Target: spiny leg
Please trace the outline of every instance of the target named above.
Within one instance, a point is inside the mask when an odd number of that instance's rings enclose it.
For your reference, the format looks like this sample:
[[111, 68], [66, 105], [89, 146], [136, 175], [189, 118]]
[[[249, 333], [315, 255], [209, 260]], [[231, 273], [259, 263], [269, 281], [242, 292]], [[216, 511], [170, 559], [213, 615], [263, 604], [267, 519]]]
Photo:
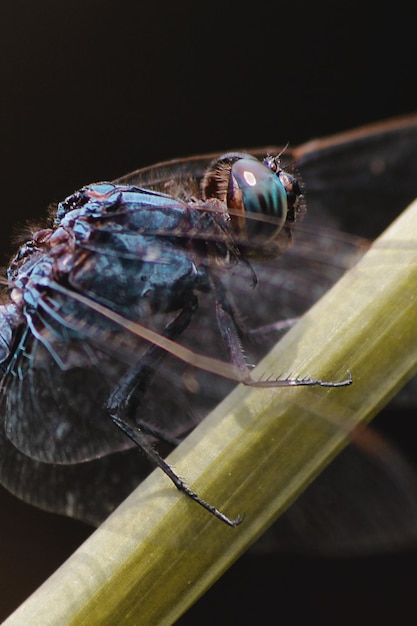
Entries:
[[171, 480], [178, 489], [217, 518], [231, 527], [235, 527], [241, 523], [241, 517], [234, 519], [230, 518], [224, 514], [215, 507], [198, 496], [198, 494], [191, 490], [173, 470], [170, 466], [157, 452], [150, 443], [146, 435], [138, 428], [134, 428], [127, 422], [116, 415], [112, 415], [112, 420], [146, 455], [150, 461], [161, 469]]
[[247, 363], [241, 343], [240, 337], [250, 335], [243, 327], [237, 315], [237, 313], [233, 305], [230, 301], [220, 280], [216, 279], [213, 283], [216, 296], [216, 313], [218, 326], [224, 343], [228, 351], [231, 362], [238, 367], [242, 375], [241, 382], [247, 386], [263, 388], [279, 387], [300, 386], [343, 387], [352, 384], [352, 376], [348, 370], [346, 379], [337, 382], [327, 381], [306, 377], [273, 378], [264, 380], [255, 380], [252, 378], [250, 368]]
[[[110, 394], [106, 402], [106, 408], [112, 417], [116, 414], [120, 419], [122, 414], [126, 419], [133, 419], [154, 376], [168, 352], [152, 343], [145, 353], [121, 378]], [[193, 298], [165, 328], [162, 334], [169, 339], [176, 339], [188, 326], [197, 307], [197, 299]], [[154, 427], [147, 425], [141, 424], [141, 430], [158, 438], [174, 445], [178, 445], [179, 441]]]
[[[186, 485], [154, 448], [148, 439], [149, 434], [153, 435], [170, 443], [177, 444], [176, 440], [170, 438], [156, 429], [147, 425], [133, 426], [129, 421], [138, 411], [145, 393], [153, 377], [166, 354], [165, 350], [152, 344], [144, 355], [120, 380], [111, 393], [106, 403], [106, 407], [114, 424], [132, 440], [143, 452], [151, 462], [162, 470], [172, 481], [179, 490], [216, 517], [228, 525], [234, 527], [241, 522], [241, 518], [231, 519], [215, 507], [201, 498]], [[163, 335], [171, 339], [175, 339], [183, 332], [190, 322], [197, 307], [197, 298], [194, 298], [183, 308], [179, 314], [163, 331]]]

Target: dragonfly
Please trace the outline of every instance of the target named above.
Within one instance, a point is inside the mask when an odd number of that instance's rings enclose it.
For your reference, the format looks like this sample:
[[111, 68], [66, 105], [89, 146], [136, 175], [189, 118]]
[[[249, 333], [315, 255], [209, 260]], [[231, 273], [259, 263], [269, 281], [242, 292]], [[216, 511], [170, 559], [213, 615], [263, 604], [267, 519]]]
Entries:
[[[0, 480], [10, 491], [33, 504], [98, 524], [151, 470], [136, 448], [140, 447], [170, 476], [176, 486], [228, 524], [238, 524], [190, 491], [162, 459], [175, 446], [229, 390], [236, 379], [252, 385], [349, 384], [349, 379], [340, 382], [293, 378], [253, 381], [239, 342], [252, 333], [257, 339], [250, 343], [250, 358], [256, 361], [264, 354], [281, 325], [276, 323], [277, 300], [267, 297], [272, 285], [278, 296], [283, 318], [298, 316], [336, 280], [366, 238], [376, 235], [416, 194], [413, 172], [416, 148], [417, 116], [411, 116], [285, 150], [272, 146], [258, 150], [181, 159], [138, 170], [111, 183], [89, 185], [60, 203], [51, 216], [48, 227], [34, 231], [31, 240], [24, 242], [8, 270], [10, 294], [1, 311], [3, 429], [0, 442]], [[251, 177], [272, 180], [278, 199], [273, 201], [273, 214], [259, 214], [257, 201], [245, 215], [245, 183], [251, 187]], [[288, 166], [300, 173], [305, 186], [308, 208], [305, 231], [295, 226], [304, 209], [298, 179], [287, 171]], [[180, 346], [190, 354], [206, 355], [200, 359], [179, 360]], [[299, 245], [281, 255], [291, 244], [293, 226]], [[145, 270], [135, 278], [138, 262]], [[221, 369], [225, 354], [231, 364]], [[379, 203], [376, 216], [369, 208]], [[232, 270], [219, 277], [225, 265]], [[155, 453], [154, 443], [158, 442], [161, 452]]]

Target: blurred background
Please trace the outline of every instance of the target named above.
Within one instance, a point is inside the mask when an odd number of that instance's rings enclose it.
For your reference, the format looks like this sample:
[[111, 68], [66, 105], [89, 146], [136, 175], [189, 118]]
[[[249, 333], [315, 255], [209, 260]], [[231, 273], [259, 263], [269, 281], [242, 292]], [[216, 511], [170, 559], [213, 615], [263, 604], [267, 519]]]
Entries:
[[[125, 0], [73, 0], [67, 3], [3, 0], [0, 7], [0, 116], [1, 202], [0, 263], [5, 265], [13, 251], [12, 238], [26, 220], [44, 216], [45, 208], [88, 182], [113, 179], [136, 168], [166, 159], [218, 150], [274, 144], [293, 146], [308, 140], [417, 109], [415, 70], [417, 45], [413, 15], [406, 7], [352, 2], [348, 4], [263, 2], [246, 5], [239, 3], [152, 2]], [[332, 623], [337, 607], [346, 606], [337, 623], [395, 620], [400, 624], [411, 623], [417, 580], [417, 551], [401, 554], [352, 559], [325, 559], [301, 557], [243, 557], [179, 623], [185, 624], [228, 623], [231, 617], [241, 624], [266, 623], [275, 607], [292, 612], [290, 624], [310, 623], [312, 613], [324, 623]], [[42, 512], [23, 504], [2, 490], [0, 509], [0, 619], [5, 619], [92, 531], [78, 522]]]

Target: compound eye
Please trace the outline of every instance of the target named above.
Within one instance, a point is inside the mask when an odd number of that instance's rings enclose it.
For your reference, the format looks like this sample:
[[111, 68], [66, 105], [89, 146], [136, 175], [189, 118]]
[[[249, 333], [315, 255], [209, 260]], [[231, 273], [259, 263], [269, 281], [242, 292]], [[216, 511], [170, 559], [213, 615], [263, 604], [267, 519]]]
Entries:
[[264, 244], [276, 238], [285, 223], [287, 216], [287, 192], [278, 175], [268, 167], [254, 158], [248, 156], [235, 161], [231, 168], [227, 196], [227, 205], [234, 229], [241, 237], [244, 233], [249, 245]]

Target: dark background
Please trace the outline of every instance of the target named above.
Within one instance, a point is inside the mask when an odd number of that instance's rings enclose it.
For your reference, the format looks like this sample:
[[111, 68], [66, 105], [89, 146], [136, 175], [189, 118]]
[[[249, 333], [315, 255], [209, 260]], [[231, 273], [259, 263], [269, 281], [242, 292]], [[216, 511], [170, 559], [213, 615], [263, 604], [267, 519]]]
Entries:
[[[290, 145], [416, 109], [416, 44], [414, 16], [399, 4], [383, 6], [352, 2], [348, 4], [271, 2], [257, 3], [135, 2], [128, 0], [73, 0], [68, 3], [3, 0], [0, 9], [0, 104], [1, 204], [0, 263], [6, 264], [12, 250], [11, 239], [15, 227], [31, 217], [41, 216], [50, 202], [59, 200], [84, 184], [97, 180], [111, 179], [151, 162], [208, 151], [286, 143]], [[416, 552], [348, 560], [295, 557], [245, 557], [179, 622], [183, 624], [228, 623], [231, 619], [241, 624], [266, 623], [274, 607], [293, 612], [287, 623], [307, 624], [315, 617], [323, 623], [332, 623], [336, 613], [338, 624], [393, 621], [412, 624], [416, 583]], [[4, 618], [70, 554], [91, 531], [80, 523], [37, 511], [2, 492], [0, 519], [0, 619]]]

